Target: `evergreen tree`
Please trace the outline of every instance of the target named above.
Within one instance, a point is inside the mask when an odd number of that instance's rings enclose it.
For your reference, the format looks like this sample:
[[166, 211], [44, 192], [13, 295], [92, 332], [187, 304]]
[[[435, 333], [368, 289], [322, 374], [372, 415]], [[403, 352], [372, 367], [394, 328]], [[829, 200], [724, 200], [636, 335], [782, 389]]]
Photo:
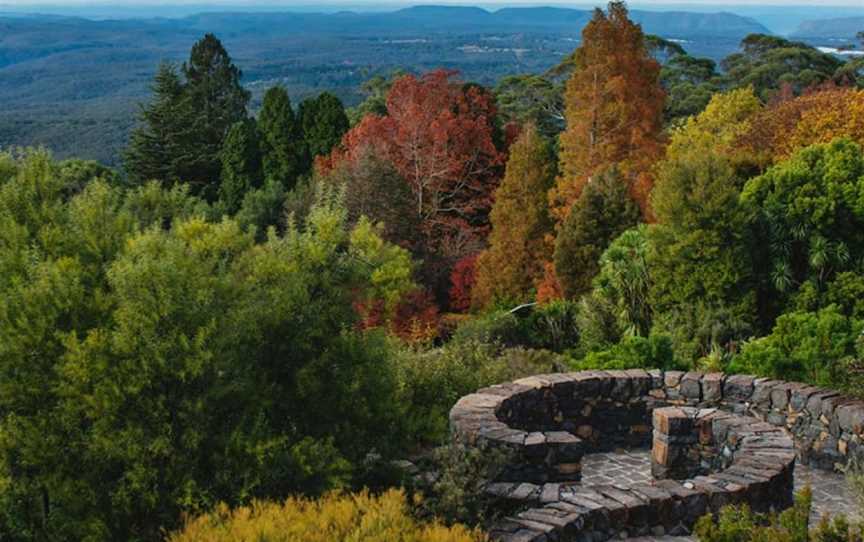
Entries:
[[124, 152], [124, 165], [131, 181], [138, 184], [151, 180], [159, 180], [170, 184], [181, 179], [176, 166], [183, 128], [183, 123], [187, 120], [182, 105], [183, 84], [175, 66], [169, 63], [161, 63], [151, 86], [153, 97], [149, 105], [142, 106], [139, 118], [139, 126], [132, 132], [129, 145]]
[[179, 157], [181, 178], [193, 185], [193, 191], [203, 195], [209, 199], [215, 199], [221, 165], [220, 154], [224, 140], [231, 126], [247, 117], [246, 107], [251, 94], [241, 86], [242, 72], [235, 66], [221, 42], [213, 34], [208, 34], [193, 46], [189, 61], [182, 66], [186, 81], [183, 101], [193, 117], [186, 127], [183, 152]]
[[288, 93], [282, 86], [276, 86], [269, 89], [265, 94], [261, 111], [258, 120], [260, 134], [263, 170], [265, 179], [278, 181], [288, 190], [294, 187], [300, 174], [304, 171], [307, 154], [300, 124], [293, 111]]
[[638, 223], [640, 215], [638, 207], [628, 195], [627, 187], [617, 170], [612, 169], [597, 176], [586, 184], [581, 196], [574, 205], [558, 234], [556, 241], [554, 258], [555, 272], [566, 297], [574, 298], [590, 290], [592, 281], [599, 269], [599, 259], [610, 243], [620, 235]]
[[299, 117], [307, 150], [310, 158], [327, 155], [340, 141], [349, 128], [349, 121], [342, 103], [336, 96], [328, 92], [324, 92], [316, 98], [306, 100], [300, 104], [298, 115]]
[[221, 181], [219, 191], [219, 199], [224, 205], [226, 211], [232, 214], [239, 210], [245, 195], [248, 191], [261, 185], [262, 171], [257, 128], [254, 120], [250, 119], [236, 123], [230, 128], [221, 152]]
[[549, 214], [546, 194], [554, 181], [554, 165], [550, 146], [533, 125], [528, 125], [511, 149], [504, 179], [495, 194], [495, 203], [491, 212], [492, 231], [489, 238], [489, 248], [482, 253], [477, 262], [476, 283], [473, 289], [473, 305], [484, 306], [496, 300], [516, 302], [529, 300], [535, 283], [543, 275], [543, 264], [550, 256], [545, 236], [552, 231], [552, 223]]
[[743, 183], [739, 170], [746, 171], [747, 158], [734, 145], [749, 128], [752, 116], [762, 107], [750, 88], [715, 96], [705, 110], [673, 133], [666, 157], [657, 167], [657, 181], [652, 194], [652, 207], [660, 224], [649, 232], [649, 264], [652, 270], [650, 302], [655, 313], [655, 330], [674, 337], [677, 356], [686, 361], [695, 360], [743, 339], [751, 334], [755, 318], [755, 298], [747, 214], [738, 201]]
[[229, 55], [217, 38], [209, 34], [193, 46], [189, 61], [182, 66], [182, 76], [174, 66], [166, 63], [161, 65], [152, 85], [153, 99], [149, 105], [143, 108], [140, 116], [141, 126], [133, 133], [124, 157], [126, 169], [132, 181], [138, 184], [153, 179], [170, 184], [182, 181], [191, 184], [193, 193], [211, 200], [216, 199], [221, 167], [221, 148], [230, 127], [246, 118], [246, 108], [250, 95], [240, 84], [241, 72], [232, 63]]

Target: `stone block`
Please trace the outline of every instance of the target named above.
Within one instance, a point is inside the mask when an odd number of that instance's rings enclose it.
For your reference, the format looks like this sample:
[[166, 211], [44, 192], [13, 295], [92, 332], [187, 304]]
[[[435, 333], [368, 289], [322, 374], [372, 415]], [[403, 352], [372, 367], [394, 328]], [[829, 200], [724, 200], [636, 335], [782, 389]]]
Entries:
[[701, 381], [703, 374], [698, 372], [687, 372], [681, 379], [680, 387], [682, 396], [687, 399], [698, 402], [702, 399]]
[[788, 383], [782, 383], [772, 388], [770, 393], [771, 403], [771, 408], [778, 411], [784, 411], [788, 409], [793, 385]]
[[811, 394], [807, 401], [806, 410], [812, 417], [818, 419], [823, 417], [822, 406], [823, 400], [833, 397], [839, 396], [838, 392], [830, 390], [825, 390], [821, 389], [813, 394]]
[[766, 409], [770, 408], [771, 402], [771, 393], [775, 386], [783, 384], [783, 382], [781, 382], [769, 379], [759, 378], [754, 381], [754, 390], [752, 396], [752, 401], [761, 407]]
[[864, 432], [864, 402], [852, 402], [843, 404], [836, 409], [835, 415], [842, 430], [857, 434]]
[[653, 416], [654, 430], [663, 435], [680, 435], [690, 433], [693, 428], [693, 417], [682, 408], [674, 407], [654, 409]]
[[802, 386], [793, 390], [790, 399], [790, 410], [794, 412], [800, 412], [805, 411], [809, 400], [811, 396], [819, 392], [821, 389], [813, 386]]
[[685, 373], [681, 371], [666, 371], [664, 374], [664, 383], [667, 388], [677, 388], [680, 384], [681, 379]]
[[702, 401], [711, 403], [718, 402], [722, 399], [723, 377], [722, 373], [708, 373], [702, 379]]
[[751, 399], [754, 388], [755, 377], [747, 375], [733, 375], [727, 377], [723, 384], [723, 397], [726, 402], [744, 402]]

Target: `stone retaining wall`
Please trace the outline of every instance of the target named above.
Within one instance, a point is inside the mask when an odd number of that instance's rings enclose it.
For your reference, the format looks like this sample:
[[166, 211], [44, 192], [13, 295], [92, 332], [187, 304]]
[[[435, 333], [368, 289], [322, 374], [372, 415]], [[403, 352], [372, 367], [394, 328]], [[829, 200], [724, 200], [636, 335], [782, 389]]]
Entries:
[[[736, 375], [631, 370], [627, 371], [594, 371], [536, 376], [487, 388], [462, 398], [450, 412], [453, 437], [469, 445], [503, 447], [513, 452], [513, 463], [502, 478], [488, 485], [488, 492], [505, 499], [543, 506], [525, 511], [496, 526], [493, 537], [508, 540], [603, 540], [615, 535], [613, 529], [626, 525], [632, 535], [658, 531], [684, 534], [701, 514], [732, 502], [750, 502], [756, 509], [785, 506], [791, 497], [792, 470], [796, 452], [800, 461], [825, 469], [835, 469], [859, 448], [864, 431], [864, 403], [828, 390], [800, 384]], [[651, 443], [653, 410], [670, 406], [721, 408], [712, 422], [712, 436], [724, 435], [718, 442], [726, 443], [726, 430], [748, 455], [721, 472], [683, 482], [664, 480], [629, 488], [578, 486], [582, 455], [618, 447], [647, 446]], [[793, 437], [777, 437], [778, 427]]]

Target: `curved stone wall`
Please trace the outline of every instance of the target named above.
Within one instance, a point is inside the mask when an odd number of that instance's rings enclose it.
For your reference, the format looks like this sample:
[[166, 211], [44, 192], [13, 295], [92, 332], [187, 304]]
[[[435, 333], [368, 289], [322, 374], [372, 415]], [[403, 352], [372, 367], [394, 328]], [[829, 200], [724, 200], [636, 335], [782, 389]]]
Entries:
[[[500, 479], [489, 484], [486, 491], [504, 500], [537, 507], [522, 512], [494, 527], [493, 537], [500, 540], [544, 540], [609, 539], [623, 529], [633, 536], [658, 531], [684, 535], [700, 515], [732, 502], [748, 502], [757, 509], [781, 508], [789, 505], [795, 454], [801, 461], [825, 469], [835, 469], [858, 449], [864, 430], [864, 403], [825, 389], [800, 384], [736, 375], [631, 370], [627, 371], [594, 371], [536, 376], [486, 388], [462, 398], [451, 411], [450, 418], [454, 437], [470, 445], [504, 447], [512, 452], [512, 462]], [[662, 480], [627, 487], [579, 486], [582, 455], [622, 447], [647, 447], [651, 444], [653, 411], [670, 405], [718, 409], [710, 414], [710, 437], [718, 452], [730, 454], [720, 469], [684, 481]]]

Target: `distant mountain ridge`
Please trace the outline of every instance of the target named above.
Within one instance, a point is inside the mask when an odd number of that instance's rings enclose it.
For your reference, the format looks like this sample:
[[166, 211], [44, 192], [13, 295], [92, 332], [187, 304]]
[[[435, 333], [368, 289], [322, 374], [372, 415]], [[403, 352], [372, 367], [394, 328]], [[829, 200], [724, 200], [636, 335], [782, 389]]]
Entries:
[[[253, 106], [269, 85], [284, 84], [294, 102], [327, 89], [352, 105], [362, 100], [361, 83], [374, 75], [386, 75], [398, 69], [420, 72], [442, 67], [461, 71], [465, 79], [492, 86], [504, 76], [516, 73], [541, 73], [556, 65], [579, 45], [582, 28], [591, 20], [593, 11], [555, 7], [506, 8], [498, 10], [444, 6], [422, 6], [387, 12], [235, 11], [188, 13], [180, 17], [154, 17], [102, 19], [58, 14], [43, 16], [20, 13], [0, 20], [0, 145], [46, 145], [62, 156], [74, 155], [115, 161], [135, 120], [138, 102], [146, 99], [154, 72], [161, 61], [181, 62], [188, 57], [190, 47], [205, 33], [214, 33], [223, 41], [244, 75], [243, 82], [253, 93]], [[768, 29], [751, 18], [725, 13], [631, 11], [631, 16], [649, 33], [680, 41], [692, 55], [719, 59], [738, 49], [741, 39], [752, 33], [769, 33]]]
[[[390, 12], [364, 13], [360, 12], [318, 13], [284, 12], [260, 13], [217, 12], [194, 15], [176, 21], [185, 21], [197, 28], [218, 29], [229, 31], [254, 24], [269, 34], [291, 30], [326, 32], [405, 32], [421, 30], [435, 30], [452, 31], [457, 29], [474, 30], [510, 30], [515, 27], [534, 30], [579, 32], [592, 16], [592, 11], [568, 8], [546, 7], [507, 8], [491, 11], [476, 7], [444, 6], [417, 6]], [[679, 37], [704, 36], [742, 37], [752, 33], [771, 33], [768, 29], [754, 19], [726, 12], [708, 13], [679, 11], [663, 12], [632, 10], [629, 16], [642, 25], [646, 32], [664, 35], [673, 33]]]
[[[324, 13], [289, 12], [210, 12], [179, 18], [100, 20], [54, 16], [0, 17], [0, 67], [87, 47], [116, 47], [139, 34], [146, 41], [164, 34], [164, 48], [179, 37], [211, 32], [231, 38], [276, 38], [298, 34], [394, 36], [423, 33], [482, 32], [548, 32], [572, 34], [575, 38], [592, 17], [592, 11], [566, 8], [542, 7], [512, 8], [490, 11], [480, 8], [449, 6], [418, 6], [390, 12], [374, 13], [352, 12]], [[646, 32], [669, 38], [700, 38], [721, 37], [737, 41], [750, 33], [771, 33], [754, 19], [728, 13], [660, 12], [633, 10], [630, 15]]]
[[851, 39], [855, 37], [857, 33], [864, 30], [864, 16], [859, 17], [848, 17], [807, 21], [803, 22], [795, 32], [792, 37], [803, 38], [842, 38]]

